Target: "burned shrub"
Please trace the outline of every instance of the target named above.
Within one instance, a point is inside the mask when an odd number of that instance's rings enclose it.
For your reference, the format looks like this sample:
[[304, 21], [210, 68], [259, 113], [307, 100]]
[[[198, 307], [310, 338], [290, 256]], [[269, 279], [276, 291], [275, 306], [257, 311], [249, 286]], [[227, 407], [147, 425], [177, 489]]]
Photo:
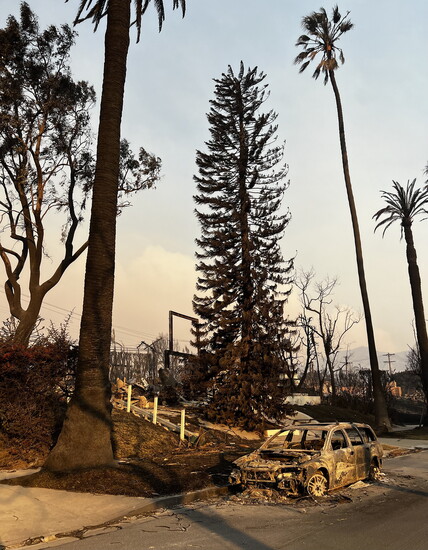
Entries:
[[71, 395], [74, 385], [74, 376], [77, 353], [74, 348], [61, 346], [57, 343], [45, 344], [27, 348], [19, 345], [1, 344], [0, 351], [0, 434], [16, 441], [23, 451], [36, 448], [43, 449], [49, 448], [53, 443], [60, 429], [66, 409], [67, 398]]

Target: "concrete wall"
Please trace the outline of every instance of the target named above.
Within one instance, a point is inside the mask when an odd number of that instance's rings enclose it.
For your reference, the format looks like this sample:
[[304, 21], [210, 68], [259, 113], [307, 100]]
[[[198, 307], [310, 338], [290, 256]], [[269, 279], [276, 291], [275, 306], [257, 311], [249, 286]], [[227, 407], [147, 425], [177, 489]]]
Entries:
[[310, 396], [306, 394], [296, 394], [293, 396], [287, 396], [285, 402], [292, 405], [317, 405], [321, 403], [321, 398], [318, 396]]

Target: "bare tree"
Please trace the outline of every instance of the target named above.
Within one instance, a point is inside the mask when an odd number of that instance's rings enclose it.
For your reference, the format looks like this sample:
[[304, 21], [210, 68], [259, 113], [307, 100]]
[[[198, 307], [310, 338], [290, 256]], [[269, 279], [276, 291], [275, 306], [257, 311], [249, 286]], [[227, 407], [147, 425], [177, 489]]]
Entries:
[[[289, 333], [288, 337], [283, 346], [281, 346], [280, 351], [283, 367], [282, 369], [285, 376], [284, 385], [286, 391], [292, 394], [301, 390], [304, 385], [311, 364], [307, 360], [303, 367], [299, 357], [299, 352], [301, 348], [302, 338], [298, 330], [292, 329]], [[296, 326], [294, 322], [292, 326]]]
[[313, 324], [312, 318], [307, 312], [303, 311], [298, 317], [296, 326], [301, 329], [300, 336], [300, 349], [305, 349], [305, 356], [302, 369], [305, 374], [303, 381], [308, 389], [318, 392], [321, 399], [323, 396], [323, 390], [327, 372], [327, 365], [320, 366], [320, 356], [318, 350], [318, 345], [316, 339], [315, 328]]
[[421, 359], [419, 349], [416, 343], [413, 347], [409, 347], [406, 357], [406, 370], [412, 373], [417, 375], [418, 377], [422, 379]]
[[314, 281], [315, 274], [312, 270], [308, 272], [302, 271], [296, 280], [296, 285], [300, 290], [300, 298], [304, 312], [309, 312], [313, 314], [314, 318], [312, 326], [312, 331], [319, 339], [322, 345], [326, 366], [330, 376], [332, 399], [333, 403], [337, 395], [336, 379], [335, 374], [338, 369], [337, 364], [337, 357], [345, 336], [355, 324], [361, 320], [361, 316], [352, 311], [349, 307], [337, 306], [330, 307], [333, 301], [332, 297], [334, 289], [337, 284], [337, 278], [326, 278], [321, 281]]

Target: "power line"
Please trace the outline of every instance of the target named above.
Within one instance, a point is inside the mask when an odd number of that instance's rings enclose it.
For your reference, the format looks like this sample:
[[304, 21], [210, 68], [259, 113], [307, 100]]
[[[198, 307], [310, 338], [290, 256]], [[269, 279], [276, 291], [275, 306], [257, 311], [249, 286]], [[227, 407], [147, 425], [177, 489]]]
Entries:
[[[42, 305], [41, 311], [45, 310], [58, 314], [64, 313], [71, 316], [75, 320], [82, 318], [82, 314], [77, 312], [73, 309], [69, 309], [44, 301]], [[119, 325], [113, 324], [115, 330], [130, 337], [141, 338], [141, 337], [154, 339], [158, 336], [153, 333], [132, 329]], [[31, 298], [26, 294], [22, 293], [21, 295], [27, 302]], [[181, 342], [190, 343], [190, 339], [178, 339], [177, 341]], [[0, 307], [5, 309], [5, 311], [9, 312], [8, 308], [0, 305]], [[0, 288], [0, 290], [4, 295], [5, 293], [4, 289]]]

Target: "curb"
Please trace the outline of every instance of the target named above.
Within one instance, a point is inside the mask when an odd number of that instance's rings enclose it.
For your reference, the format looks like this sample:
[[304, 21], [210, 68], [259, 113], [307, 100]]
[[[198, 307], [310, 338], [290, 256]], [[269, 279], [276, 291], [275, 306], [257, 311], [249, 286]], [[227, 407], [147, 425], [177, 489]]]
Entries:
[[186, 493], [165, 496], [154, 499], [150, 499], [146, 504], [127, 513], [114, 518], [101, 524], [89, 525], [83, 527], [77, 530], [33, 537], [24, 540], [18, 543], [14, 543], [4, 546], [0, 544], [0, 550], [11, 550], [40, 544], [44, 544], [66, 538], [78, 540], [90, 536], [90, 531], [115, 525], [131, 518], [141, 517], [152, 513], [157, 510], [165, 508], [171, 508], [192, 503], [193, 502], [226, 495], [234, 491], [233, 486], [228, 485], [220, 487], [210, 487]]
[[[199, 500], [203, 500], [228, 494], [233, 490], [232, 486], [229, 485], [221, 487], [210, 487], [192, 492], [166, 496], [155, 499], [139, 508], [132, 511], [131, 517], [143, 515], [150, 513], [158, 509], [164, 508], [175, 507], [181, 505], [185, 505]], [[125, 515], [110, 521], [108, 523], [114, 523], [126, 517], [130, 517], [130, 514]]]

